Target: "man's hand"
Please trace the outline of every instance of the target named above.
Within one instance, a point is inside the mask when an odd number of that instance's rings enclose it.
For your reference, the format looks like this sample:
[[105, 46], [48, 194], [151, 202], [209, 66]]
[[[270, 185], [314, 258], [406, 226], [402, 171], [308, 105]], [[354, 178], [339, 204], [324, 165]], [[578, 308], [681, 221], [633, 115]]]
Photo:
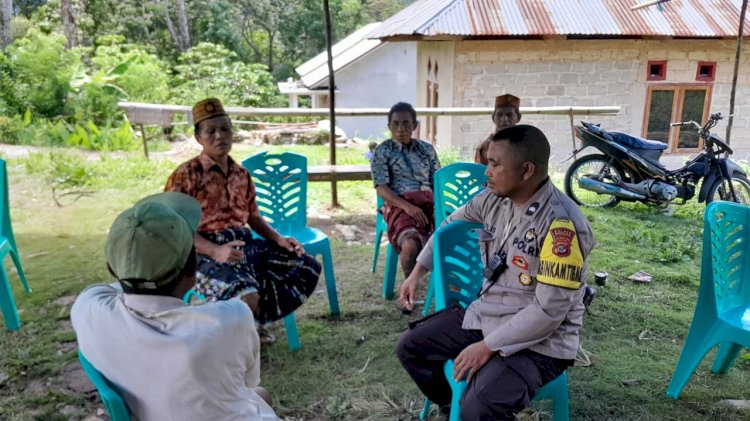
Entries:
[[241, 247], [245, 245], [245, 241], [235, 240], [216, 247], [213, 250], [210, 257], [214, 260], [220, 263], [236, 263], [242, 261], [245, 257], [244, 253], [241, 249], [237, 249], [237, 247]]
[[414, 205], [412, 205], [404, 209], [404, 210], [416, 223], [418, 227], [424, 227], [429, 225], [430, 221], [424, 213], [421, 208]]
[[415, 276], [413, 271], [411, 275], [405, 279], [401, 286], [400, 291], [400, 295], [398, 301], [401, 306], [408, 311], [412, 311], [414, 306], [416, 291], [418, 284], [418, 278]]
[[292, 237], [286, 237], [280, 236], [276, 244], [290, 252], [294, 252], [298, 257], [304, 255], [305, 251], [302, 245], [299, 241]]
[[456, 381], [461, 381], [466, 374], [468, 374], [467, 381], [470, 381], [473, 375], [475, 374], [488, 362], [495, 352], [488, 347], [483, 340], [469, 346], [462, 351], [454, 361], [454, 371], [453, 376]]

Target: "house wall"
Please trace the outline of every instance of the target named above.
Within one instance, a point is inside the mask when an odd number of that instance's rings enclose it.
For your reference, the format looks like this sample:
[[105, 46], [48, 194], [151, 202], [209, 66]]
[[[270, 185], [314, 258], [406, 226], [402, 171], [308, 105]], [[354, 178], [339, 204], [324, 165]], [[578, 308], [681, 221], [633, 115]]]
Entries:
[[[345, 108], [389, 108], [397, 102], [402, 101], [414, 104], [417, 98], [416, 89], [417, 47], [415, 42], [401, 42], [399, 43], [385, 43], [347, 67], [336, 72], [336, 85], [340, 93], [336, 95], [336, 107]], [[339, 116], [337, 122], [350, 138], [355, 136], [365, 139], [369, 137], [382, 138], [387, 129], [386, 118], [382, 116], [368, 117], [351, 117]]]
[[[458, 41], [454, 43], [455, 63], [453, 74], [452, 107], [491, 107], [495, 96], [508, 92], [521, 97], [521, 106], [621, 106], [621, 112], [615, 116], [576, 116], [574, 121], [584, 120], [599, 123], [605, 128], [642, 135], [648, 84], [695, 83], [698, 61], [717, 61], [716, 79], [713, 83], [710, 112], [728, 113], [735, 43], [731, 40], [487, 40], [483, 41]], [[736, 149], [735, 158], [747, 158], [750, 153], [750, 46], [744, 48], [739, 75], [731, 144]], [[452, 122], [450, 132], [439, 132], [439, 144], [461, 147], [464, 157], [472, 156], [474, 147], [490, 133], [493, 127], [491, 117], [487, 116], [439, 117]], [[522, 122], [539, 126], [547, 135], [552, 145], [553, 162], [559, 161], [573, 150], [569, 116], [529, 115], [523, 117]], [[658, 82], [646, 81], [648, 60], [668, 60], [666, 80]], [[442, 46], [445, 42], [421, 42], [418, 62], [421, 67], [430, 43]], [[727, 120], [723, 120], [714, 131], [724, 138]], [[420, 69], [418, 84], [422, 84], [424, 80]]]

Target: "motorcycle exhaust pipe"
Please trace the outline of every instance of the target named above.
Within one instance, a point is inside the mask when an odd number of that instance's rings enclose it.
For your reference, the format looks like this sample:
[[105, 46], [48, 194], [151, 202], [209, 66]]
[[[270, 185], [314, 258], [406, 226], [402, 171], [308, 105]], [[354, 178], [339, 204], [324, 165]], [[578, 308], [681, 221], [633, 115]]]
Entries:
[[623, 198], [641, 200], [646, 198], [644, 195], [638, 194], [611, 184], [602, 182], [587, 177], [583, 177], [578, 180], [579, 187], [601, 194], [607, 194]]

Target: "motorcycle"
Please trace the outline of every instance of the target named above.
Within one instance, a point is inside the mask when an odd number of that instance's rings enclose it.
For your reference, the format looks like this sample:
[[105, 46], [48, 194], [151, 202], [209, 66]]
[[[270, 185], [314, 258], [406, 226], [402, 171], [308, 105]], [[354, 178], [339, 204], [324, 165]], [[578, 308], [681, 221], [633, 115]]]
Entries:
[[[641, 138], [617, 131], [605, 131], [597, 125], [581, 121], [582, 126], [575, 126], [576, 137], [581, 140], [582, 146], [573, 152], [573, 156], [590, 146], [603, 153], [583, 156], [574, 161], [566, 172], [564, 184], [566, 194], [580, 205], [592, 207], [613, 207], [620, 201], [635, 201], [657, 206], [664, 207], [673, 202], [680, 205], [684, 204], [695, 195], [697, 185], [702, 180], [697, 201], [709, 203], [717, 200], [732, 201], [745, 204], [750, 203], [750, 183], [744, 170], [733, 161], [723, 156], [732, 154], [732, 149], [722, 140], [710, 131], [723, 117], [719, 113], [712, 114], [704, 127], [694, 121], [671, 123], [671, 127], [686, 126], [695, 128], [703, 142], [703, 150], [679, 169], [669, 171], [659, 161], [663, 151], [667, 147], [666, 143]], [[681, 198], [682, 202], [674, 201]]]

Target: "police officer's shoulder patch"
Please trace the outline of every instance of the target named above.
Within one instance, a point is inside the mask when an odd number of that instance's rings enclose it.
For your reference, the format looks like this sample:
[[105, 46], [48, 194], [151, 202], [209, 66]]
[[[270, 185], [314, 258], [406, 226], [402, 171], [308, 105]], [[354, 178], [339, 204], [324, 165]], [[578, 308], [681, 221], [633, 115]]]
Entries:
[[537, 282], [569, 289], [578, 289], [581, 285], [581, 280], [584, 262], [575, 227], [572, 221], [568, 219], [555, 219], [549, 229], [541, 250], [539, 270], [537, 276]]

